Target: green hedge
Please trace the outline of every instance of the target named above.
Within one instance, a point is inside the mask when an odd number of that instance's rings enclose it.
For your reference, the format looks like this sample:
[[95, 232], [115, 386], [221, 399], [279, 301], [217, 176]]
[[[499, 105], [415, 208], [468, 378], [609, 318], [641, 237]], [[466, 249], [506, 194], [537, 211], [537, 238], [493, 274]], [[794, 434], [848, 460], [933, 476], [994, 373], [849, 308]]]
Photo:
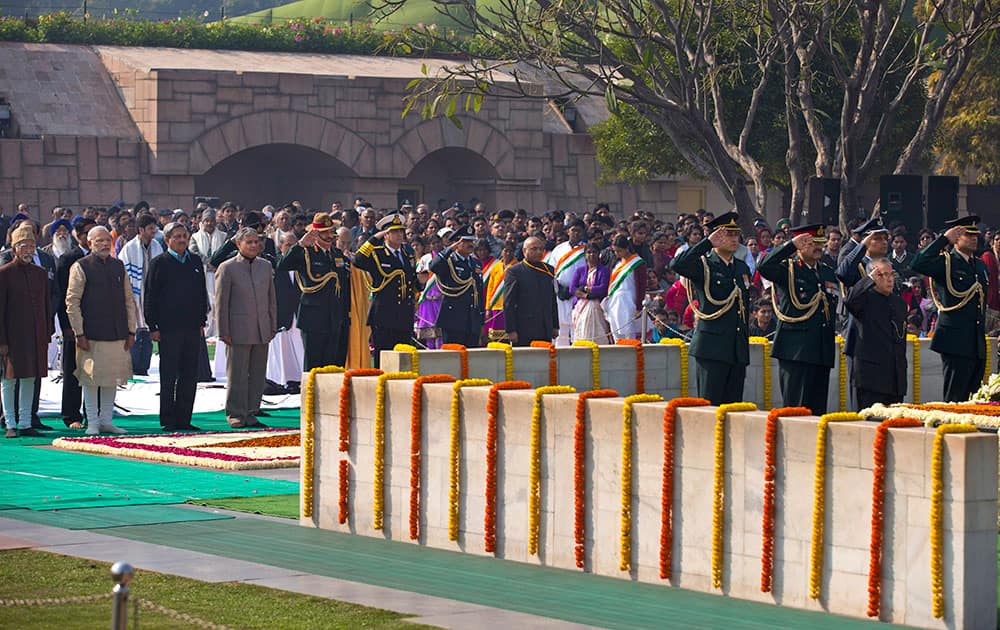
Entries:
[[[440, 33], [433, 27], [407, 27], [401, 30], [378, 30], [370, 24], [349, 26], [320, 19], [293, 19], [280, 24], [262, 25], [227, 22], [204, 23], [192, 18], [159, 21], [139, 20], [126, 16], [107, 19], [81, 19], [65, 13], [53, 13], [33, 19], [0, 16], [0, 41], [101, 45], [146, 46], [205, 49], [231, 49], [236, 50], [408, 56], [419, 55], [448, 55], [456, 51], [446, 40], [455, 41], [458, 35], [453, 32]], [[490, 56], [497, 53], [488, 42], [481, 39], [466, 40], [461, 45], [470, 48], [476, 56]]]

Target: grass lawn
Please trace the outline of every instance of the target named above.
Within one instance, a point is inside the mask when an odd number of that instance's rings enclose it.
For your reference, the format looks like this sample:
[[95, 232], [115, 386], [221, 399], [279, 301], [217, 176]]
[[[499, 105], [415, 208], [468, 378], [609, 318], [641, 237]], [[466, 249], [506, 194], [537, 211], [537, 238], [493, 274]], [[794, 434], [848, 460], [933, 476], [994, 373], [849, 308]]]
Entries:
[[[430, 628], [404, 622], [405, 615], [383, 610], [241, 583], [209, 583], [146, 571], [137, 571], [130, 588], [131, 595], [206, 621], [233, 627], [269, 629], [360, 628], [382, 629], [397, 628]], [[110, 593], [113, 585], [109, 572], [109, 564], [32, 550], [0, 551], [0, 599], [56, 598]], [[110, 625], [111, 603], [109, 599], [85, 604], [30, 606], [0, 606], [0, 628], [102, 628]], [[188, 628], [192, 625], [159, 613], [139, 608], [139, 627], [146, 629]]]

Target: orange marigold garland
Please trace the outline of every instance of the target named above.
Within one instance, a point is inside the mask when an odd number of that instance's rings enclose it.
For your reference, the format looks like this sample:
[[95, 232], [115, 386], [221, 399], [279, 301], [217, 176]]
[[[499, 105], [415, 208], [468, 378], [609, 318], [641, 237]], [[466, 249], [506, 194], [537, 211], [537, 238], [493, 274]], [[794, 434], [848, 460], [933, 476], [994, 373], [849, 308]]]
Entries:
[[620, 339], [616, 341], [616, 345], [630, 346], [635, 348], [636, 356], [636, 375], [635, 394], [641, 394], [645, 392], [644, 350], [642, 342], [636, 339]]
[[[339, 451], [345, 453], [349, 452], [351, 397], [352, 377], [380, 376], [383, 372], [379, 369], [363, 368], [344, 372], [339, 399]], [[339, 500], [338, 521], [341, 525], [348, 521], [349, 463], [346, 459], [342, 459], [339, 468]]]
[[767, 416], [765, 435], [765, 457], [763, 502], [761, 569], [761, 592], [771, 592], [773, 573], [774, 530], [775, 490], [775, 483], [777, 463], [776, 457], [778, 418], [783, 417], [802, 416], [811, 415], [811, 410], [804, 407], [786, 407], [772, 409]]
[[348, 499], [349, 489], [349, 462], [346, 458], [339, 461], [338, 480], [339, 493], [338, 500], [338, 520], [339, 524], [344, 524], [348, 521], [349, 509]]
[[530, 341], [530, 347], [543, 348], [547, 348], [549, 352], [549, 385], [557, 385], [558, 377], [558, 372], [556, 356], [556, 347], [554, 343], [547, 341], [540, 340]]
[[665, 408], [663, 421], [664, 443], [663, 476], [661, 498], [660, 571], [660, 579], [672, 579], [673, 502], [675, 442], [676, 410], [681, 407], [707, 406], [711, 404], [708, 400], [700, 398], [677, 398], [670, 401]]
[[419, 377], [415, 380], [411, 400], [411, 423], [410, 492], [409, 532], [411, 540], [417, 540], [419, 536], [420, 496], [421, 483], [422, 415], [423, 386], [427, 383], [450, 383], [456, 381], [453, 376], [446, 374], [437, 374]]
[[469, 378], [468, 350], [463, 344], [448, 343], [441, 346], [441, 350], [455, 351], [460, 353], [460, 370], [461, 378], [465, 379]]
[[883, 533], [886, 449], [889, 429], [896, 428], [923, 427], [923, 422], [913, 418], [894, 418], [885, 420], [878, 426], [873, 448], [873, 478], [870, 559], [868, 591], [869, 595], [867, 613], [868, 617], [877, 617], [880, 611], [881, 597]]
[[496, 499], [497, 495], [496, 484], [497, 456], [497, 420], [499, 391], [504, 390], [531, 389], [531, 383], [524, 381], [506, 381], [493, 384], [488, 394], [487, 411], [486, 465], [484, 531], [484, 548], [487, 553], [495, 553], [496, 545]]
[[574, 551], [576, 567], [585, 568], [585, 536], [586, 532], [585, 519], [586, 472], [585, 474], [586, 454], [586, 400], [594, 398], [618, 397], [618, 392], [612, 389], [592, 390], [578, 394], [575, 417], [576, 421], [574, 432], [574, 538], [575, 544]]

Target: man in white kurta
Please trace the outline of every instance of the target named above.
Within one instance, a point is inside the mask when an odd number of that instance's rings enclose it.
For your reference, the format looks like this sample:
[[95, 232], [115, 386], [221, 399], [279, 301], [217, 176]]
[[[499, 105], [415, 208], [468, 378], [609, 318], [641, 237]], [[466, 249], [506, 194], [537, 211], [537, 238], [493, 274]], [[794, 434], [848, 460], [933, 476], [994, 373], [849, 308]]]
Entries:
[[572, 323], [573, 298], [570, 288], [572, 278], [576, 269], [581, 266], [586, 266], [584, 255], [585, 244], [582, 240], [585, 233], [585, 225], [581, 220], [577, 219], [570, 223], [567, 229], [568, 240], [555, 246], [545, 262], [552, 266], [555, 270], [555, 277], [559, 323], [559, 335], [556, 341], [556, 345], [569, 345], [572, 341], [573, 321]]

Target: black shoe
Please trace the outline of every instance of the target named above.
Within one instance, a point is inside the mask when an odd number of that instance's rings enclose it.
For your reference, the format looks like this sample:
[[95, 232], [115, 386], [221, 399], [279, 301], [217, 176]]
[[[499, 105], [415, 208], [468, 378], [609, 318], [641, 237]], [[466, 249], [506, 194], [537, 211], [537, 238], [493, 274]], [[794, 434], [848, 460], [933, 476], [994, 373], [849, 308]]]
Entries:
[[254, 424], [249, 424], [245, 425], [246, 427], [256, 429], [264, 429], [269, 428], [268, 426], [258, 421]]
[[40, 422], [32, 422], [31, 428], [42, 431], [51, 431], [55, 430], [52, 427], [42, 423]]
[[290, 394], [300, 394], [300, 382], [289, 382], [286, 386], [286, 391]]
[[271, 381], [266, 381], [266, 384], [262, 394], [268, 396], [283, 395], [287, 393], [286, 389], [280, 385]]
[[37, 430], [33, 428], [29, 428], [25, 429], [19, 429], [19, 435], [23, 437], [45, 437], [42, 433]]
[[191, 431], [195, 432], [202, 431], [202, 429], [193, 425], [189, 424], [187, 425], [178, 427], [177, 430], [182, 431]]

